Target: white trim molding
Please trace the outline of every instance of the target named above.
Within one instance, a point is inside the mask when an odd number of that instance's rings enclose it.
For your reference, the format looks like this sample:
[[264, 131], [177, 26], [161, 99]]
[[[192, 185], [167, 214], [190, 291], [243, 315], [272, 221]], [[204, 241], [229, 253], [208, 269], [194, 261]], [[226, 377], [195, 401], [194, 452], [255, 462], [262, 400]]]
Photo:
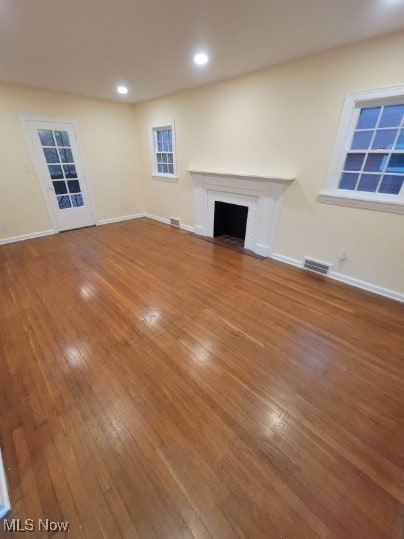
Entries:
[[2, 457], [1, 450], [0, 451], [0, 519], [4, 517], [11, 510], [10, 501], [8, 493], [6, 476], [5, 471], [4, 465]]
[[262, 256], [271, 256], [276, 237], [282, 200], [285, 186], [294, 180], [294, 178], [263, 175], [247, 174], [191, 169], [190, 172], [193, 178], [194, 188], [194, 232], [199, 235], [213, 238], [214, 230], [214, 214], [216, 201], [224, 202], [244, 206], [248, 208], [245, 242], [245, 248], [249, 249]]
[[[151, 214], [147, 213], [146, 212], [143, 216], [145, 217], [159, 222], [171, 226], [169, 218], [165, 218]], [[179, 228], [189, 232], [194, 232], [194, 227], [190, 225], [184, 224], [183, 225], [180, 221], [180, 225]]]
[[271, 258], [277, 261], [281, 262], [294, 266], [294, 267], [303, 268], [303, 262], [297, 259], [276, 253], [272, 253]]
[[[98, 226], [126, 221], [129, 220], [142, 218], [146, 217], [159, 222], [170, 225], [170, 221], [169, 219], [146, 213], [139, 213], [135, 214], [121, 216], [99, 220], [96, 224]], [[3, 238], [0, 238], [0, 245], [4, 245], [6, 244], [38, 238], [51, 235], [55, 235], [59, 231], [50, 229], [47, 230]], [[180, 228], [189, 232], [194, 232], [194, 227], [190, 225], [180, 223]]]
[[404, 204], [397, 202], [385, 202], [378, 200], [371, 200], [364, 198], [355, 197], [355, 198], [330, 192], [330, 193], [323, 191], [318, 195], [317, 200], [322, 203], [359, 208], [367, 209], [391, 213], [404, 214]]
[[276, 182], [284, 182], [286, 183], [295, 181], [295, 176], [287, 176], [263, 175], [247, 173], [238, 173], [226, 171], [212, 171], [208, 170], [196, 169], [193, 168], [188, 171], [193, 175], [212, 176], [227, 177], [237, 179], [243, 179], [260, 180]]
[[110, 218], [102, 219], [97, 222], [97, 226], [100, 225], [115, 223], [128, 220], [136, 219], [140, 218], [145, 217], [145, 213], [136, 213], [138, 214], [127, 215]]
[[[339, 282], [359, 288], [366, 291], [370, 292], [404, 303], [404, 293], [403, 293], [377, 285], [333, 271], [332, 271], [326, 276], [322, 276], [326, 279], [328, 277]], [[277, 253], [273, 253], [271, 257], [272, 259], [303, 269], [303, 261]]]
[[56, 234], [58, 232], [55, 230], [50, 229], [48, 230], [47, 230], [36, 232], [21, 235], [8, 237], [4, 238], [0, 238], [0, 245], [2, 245], [37, 238]]
[[146, 212], [145, 217], [156, 221], [167, 225], [170, 225], [170, 221], [169, 218], [166, 218], [151, 214], [147, 213]]

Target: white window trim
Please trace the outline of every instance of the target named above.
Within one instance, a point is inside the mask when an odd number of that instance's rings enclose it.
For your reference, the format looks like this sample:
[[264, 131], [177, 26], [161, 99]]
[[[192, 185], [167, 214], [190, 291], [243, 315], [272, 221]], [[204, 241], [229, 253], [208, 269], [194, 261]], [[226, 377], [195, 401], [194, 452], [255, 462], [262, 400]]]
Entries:
[[340, 176], [359, 115], [360, 109], [367, 106], [373, 106], [404, 103], [404, 86], [393, 87], [349, 93], [346, 96], [330, 162], [324, 186], [318, 197], [319, 202], [397, 213], [404, 213], [404, 186], [399, 195], [389, 195], [377, 193], [369, 193], [338, 189]]
[[[177, 172], [176, 151], [175, 123], [174, 119], [169, 121], [165, 121], [157, 122], [149, 124], [149, 131], [150, 147], [152, 162], [152, 178], [159, 181], [172, 182], [177, 182], [178, 180]], [[156, 130], [164, 129], [165, 128], [169, 128], [172, 132], [172, 150], [173, 156], [174, 174], [162, 173], [158, 172], [157, 167], [156, 157], [155, 138], [154, 134]]]

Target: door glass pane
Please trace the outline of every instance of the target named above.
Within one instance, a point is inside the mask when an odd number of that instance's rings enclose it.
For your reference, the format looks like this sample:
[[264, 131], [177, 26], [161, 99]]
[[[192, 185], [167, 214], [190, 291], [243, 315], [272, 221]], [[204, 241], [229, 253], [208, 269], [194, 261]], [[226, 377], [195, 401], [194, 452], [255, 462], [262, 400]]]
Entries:
[[59, 165], [48, 165], [49, 173], [51, 177], [51, 179], [62, 179], [64, 178], [61, 166]]
[[76, 167], [73, 165], [63, 165], [63, 167], [66, 179], [67, 178], [77, 178]]
[[71, 207], [70, 199], [68, 195], [63, 195], [65, 196], [59, 196], [57, 197], [58, 203], [60, 209], [66, 209]]
[[78, 193], [80, 192], [80, 188], [79, 181], [77, 180], [68, 180], [67, 182], [70, 194], [71, 193]]
[[57, 143], [58, 146], [66, 146], [70, 147], [70, 144], [68, 135], [67, 131], [55, 131], [55, 136]]
[[77, 207], [84, 206], [84, 202], [81, 194], [74, 194], [76, 195], [71, 195], [72, 203], [73, 203], [73, 207]]
[[384, 107], [384, 108], [380, 122], [379, 127], [396, 127], [401, 125], [402, 119], [404, 112], [404, 105], [394, 105], [392, 106], [388, 106]]
[[60, 195], [65, 194], [67, 193], [67, 189], [65, 181], [55, 181], [54, 180], [53, 185], [55, 192], [56, 195]]
[[366, 129], [375, 128], [377, 121], [380, 111], [381, 107], [374, 107], [372, 108], [365, 108], [361, 110], [357, 126], [357, 129]]
[[59, 157], [57, 152], [56, 149], [50, 148], [43, 148], [43, 150], [47, 163], [59, 163]]
[[70, 143], [68, 131], [61, 130], [39, 129], [37, 131], [48, 168], [49, 176], [51, 180], [59, 208], [62, 210], [84, 206], [84, 202], [77, 171]]
[[72, 152], [70, 149], [66, 148], [59, 148], [60, 158], [63, 163], [72, 163], [73, 161], [73, 157]]
[[357, 188], [358, 191], [375, 192], [377, 188], [381, 176], [378, 174], [362, 174], [361, 177], [359, 184]]
[[38, 132], [42, 147], [43, 146], [55, 146], [55, 143], [53, 135], [51, 130], [41, 130], [41, 128]]
[[404, 176], [392, 175], [385, 175], [383, 179], [380, 187], [378, 191], [380, 193], [392, 194], [397, 195], [400, 191], [404, 180]]

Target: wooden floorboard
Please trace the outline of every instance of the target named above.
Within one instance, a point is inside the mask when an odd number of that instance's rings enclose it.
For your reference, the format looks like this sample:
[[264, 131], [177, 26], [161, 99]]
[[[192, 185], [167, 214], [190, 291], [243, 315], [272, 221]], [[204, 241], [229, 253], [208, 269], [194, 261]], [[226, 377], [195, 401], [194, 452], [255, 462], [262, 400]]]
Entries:
[[[256, 259], [201, 240], [191, 234], [145, 219], [138, 220], [79, 230], [0, 247], [0, 440], [9, 484], [12, 512], [8, 518], [70, 521], [70, 536], [76, 538], [209, 538], [404, 538], [404, 305], [268, 260]], [[38, 537], [59, 537], [63, 534], [41, 533]], [[4, 532], [0, 522], [0, 538], [16, 535]]]

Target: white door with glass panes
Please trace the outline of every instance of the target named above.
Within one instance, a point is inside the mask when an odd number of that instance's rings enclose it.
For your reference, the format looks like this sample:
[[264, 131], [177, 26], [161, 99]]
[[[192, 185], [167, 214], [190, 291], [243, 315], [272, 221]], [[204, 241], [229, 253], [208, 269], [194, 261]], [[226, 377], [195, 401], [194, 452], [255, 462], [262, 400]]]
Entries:
[[60, 121], [44, 120], [22, 116], [26, 134], [37, 173], [39, 177], [52, 222], [58, 231], [62, 231], [94, 225], [95, 221], [91, 198], [86, 180], [74, 121]]

